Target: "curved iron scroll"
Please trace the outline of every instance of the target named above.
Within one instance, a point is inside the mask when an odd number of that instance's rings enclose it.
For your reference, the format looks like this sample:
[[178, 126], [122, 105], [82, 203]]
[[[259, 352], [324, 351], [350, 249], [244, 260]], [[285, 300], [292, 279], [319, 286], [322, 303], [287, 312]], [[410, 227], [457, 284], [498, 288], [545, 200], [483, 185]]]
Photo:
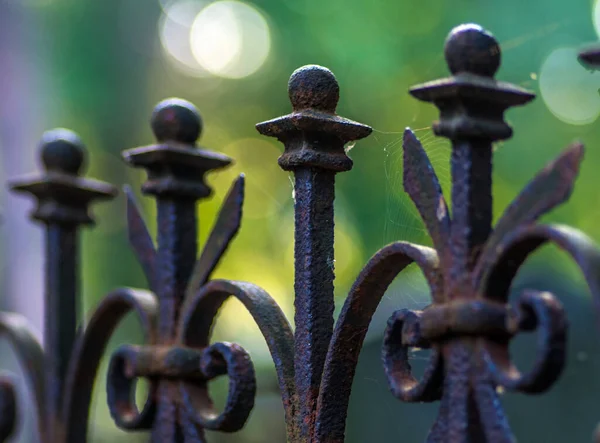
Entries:
[[[253, 317], [266, 341], [275, 364], [286, 417], [288, 441], [295, 441], [298, 437], [295, 421], [298, 408], [294, 379], [294, 361], [293, 332], [283, 313], [272, 298], [262, 289], [249, 283], [220, 280], [214, 280], [202, 287], [200, 291], [187, 300], [183, 308], [177, 336], [180, 343], [185, 346], [204, 348], [208, 346], [213, 322], [222, 304], [231, 296], [236, 297], [243, 304]], [[205, 399], [206, 391], [205, 385], [183, 384], [182, 389], [184, 404], [192, 415], [195, 410], [204, 409], [193, 406], [201, 403], [210, 403]], [[207, 426], [207, 420], [199, 416], [195, 421], [210, 429], [218, 426]], [[242, 425], [251, 410], [247, 410], [240, 413], [244, 418]], [[227, 408], [231, 406], [229, 400]]]
[[373, 256], [361, 272], [349, 293], [336, 324], [325, 365], [319, 398], [316, 426], [316, 440], [324, 442], [343, 442], [347, 410], [354, 374], [363, 342], [373, 315], [386, 290], [396, 276], [412, 263], [416, 263], [421, 268], [430, 286], [433, 299], [440, 298], [441, 276], [438, 270], [438, 256], [434, 249], [402, 242], [397, 242], [384, 247]]
[[[46, 441], [44, 434], [46, 416], [45, 411], [44, 378], [42, 370], [44, 366], [44, 354], [41, 346], [35, 336], [28, 320], [18, 313], [0, 313], [0, 335], [8, 340], [12, 346], [26, 378], [32, 389], [35, 401], [40, 441]], [[4, 405], [0, 419], [0, 441], [5, 441], [14, 431], [16, 415], [13, 387], [9, 380], [3, 380], [0, 392], [0, 404]]]
[[[106, 296], [97, 308], [76, 342], [67, 379], [63, 416], [65, 427], [65, 436], [59, 440], [70, 443], [86, 441], [87, 435], [89, 411], [93, 388], [102, 357], [112, 333], [126, 314], [132, 311], [136, 313], [142, 326], [146, 342], [151, 345], [156, 343], [156, 324], [159, 305], [155, 295], [149, 292], [127, 288], [118, 290]], [[151, 381], [147, 403], [140, 413], [135, 406], [127, 402], [115, 401], [116, 392], [109, 390], [114, 386], [108, 385], [108, 396], [112, 415], [116, 422], [123, 427], [133, 429], [147, 429], [151, 427], [155, 410], [154, 397], [156, 388], [155, 383]], [[118, 394], [127, 396], [128, 402], [132, 397], [132, 391], [125, 391]]]

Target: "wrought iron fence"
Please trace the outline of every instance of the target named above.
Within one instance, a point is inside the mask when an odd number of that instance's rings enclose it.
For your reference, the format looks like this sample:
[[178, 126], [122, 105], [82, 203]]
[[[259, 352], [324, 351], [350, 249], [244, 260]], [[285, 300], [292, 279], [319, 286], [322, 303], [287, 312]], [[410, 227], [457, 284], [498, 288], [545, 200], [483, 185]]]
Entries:
[[[86, 153], [80, 139], [67, 129], [47, 132], [40, 143], [44, 173], [12, 184], [14, 191], [29, 193], [38, 200], [32, 216], [46, 227], [46, 346], [43, 350], [20, 314], [2, 313], [0, 328], [14, 346], [34, 392], [41, 442], [86, 442], [91, 395], [103, 352], [114, 329], [129, 311], [138, 314], [146, 334], [145, 346], [124, 345], [112, 354], [107, 376], [108, 407], [116, 424], [124, 430], [149, 430], [153, 442], [203, 442], [206, 430], [233, 432], [243, 428], [253, 407], [256, 390], [254, 370], [248, 353], [236, 343], [211, 343], [211, 329], [218, 310], [228, 297], [236, 297], [248, 309], [264, 335], [275, 365], [284, 408], [288, 442], [344, 442], [346, 414], [357, 360], [372, 316], [391, 281], [412, 262], [420, 267], [430, 287], [432, 304], [421, 311], [400, 310], [392, 314], [384, 336], [382, 360], [392, 394], [404, 402], [440, 402], [439, 414], [426, 438], [427, 442], [515, 442], [499, 400], [498, 388], [534, 394], [548, 390], [561, 374], [565, 362], [567, 322], [561, 303], [550, 293], [527, 289], [510, 305], [507, 297], [514, 276], [529, 254], [545, 243], [554, 242], [576, 260], [590, 288], [596, 309], [600, 311], [600, 251], [586, 235], [568, 227], [537, 224], [538, 218], [568, 199], [582, 159], [583, 145], [573, 144], [529, 182], [492, 228], [492, 142], [512, 137], [512, 130], [502, 117], [505, 110], [532, 101], [533, 93], [493, 79], [502, 59], [497, 41], [479, 25], [457, 26], [446, 40], [445, 57], [452, 76], [413, 87], [410, 94], [439, 108], [441, 118], [432, 125], [436, 135], [451, 139], [452, 211], [448, 208], [435, 173], [420, 142], [409, 128], [404, 133], [404, 188], [416, 206], [431, 237], [433, 248], [398, 241], [383, 248], [369, 260], [353, 285], [335, 323], [333, 289], [334, 189], [335, 175], [353, 168], [344, 146], [369, 135], [372, 128], [335, 114], [340, 89], [332, 72], [320, 66], [304, 66], [293, 73], [288, 86], [293, 113], [256, 125], [261, 134], [277, 138], [285, 146], [278, 165], [295, 175], [295, 331], [270, 295], [251, 283], [211, 279], [212, 274], [240, 227], [244, 192], [244, 175], [234, 181], [208, 238], [198, 255], [196, 203], [213, 192], [205, 180], [206, 173], [229, 166], [231, 158], [196, 146], [203, 124], [193, 104], [177, 99], [165, 100], [155, 108], [151, 121], [157, 144], [124, 151], [125, 162], [148, 172], [141, 191], [157, 200], [158, 231], [155, 244], [130, 191], [126, 190], [129, 240], [147, 279], [148, 290], [119, 289], [106, 296], [77, 334], [75, 308], [78, 298], [78, 234], [80, 226], [95, 223], [89, 211], [91, 203], [117, 195], [113, 186], [80, 176]], [[537, 353], [533, 367], [523, 374], [511, 361], [508, 343], [520, 332], [537, 330]], [[9, 439], [17, 424], [15, 392], [8, 379], [0, 384], [0, 440]], [[222, 411], [214, 410], [207, 383], [224, 374], [230, 380], [226, 405]], [[422, 379], [412, 376], [408, 350], [416, 347], [433, 350]], [[149, 380], [149, 396], [141, 410], [134, 403], [135, 383], [140, 377]], [[583, 62], [600, 66], [600, 50], [582, 52]]]

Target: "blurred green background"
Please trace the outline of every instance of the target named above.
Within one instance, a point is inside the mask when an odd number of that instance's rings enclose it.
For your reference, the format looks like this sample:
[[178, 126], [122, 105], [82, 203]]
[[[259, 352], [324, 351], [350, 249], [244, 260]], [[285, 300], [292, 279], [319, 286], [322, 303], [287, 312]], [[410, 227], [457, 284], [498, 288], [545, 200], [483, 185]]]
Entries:
[[[154, 104], [166, 97], [179, 96], [197, 104], [205, 123], [201, 145], [236, 158], [236, 166], [209, 178], [215, 189], [215, 197], [199, 206], [201, 240], [205, 239], [229, 185], [237, 173], [247, 173], [247, 190], [242, 231], [218, 271], [217, 277], [251, 281], [267, 289], [293, 319], [293, 202], [291, 177], [276, 166], [281, 146], [255, 132], [255, 123], [290, 112], [286, 83], [293, 69], [308, 63], [326, 65], [336, 74], [342, 90], [338, 113], [374, 127], [373, 134], [350, 150], [355, 169], [338, 176], [336, 204], [336, 290], [338, 308], [362, 265], [381, 246], [398, 239], [428, 244], [429, 240], [413, 206], [403, 193], [401, 135], [407, 125], [417, 130], [448, 195], [450, 183], [448, 143], [431, 135], [430, 124], [438, 115], [434, 107], [414, 101], [407, 93], [408, 86], [448, 75], [443, 58], [443, 41], [452, 27], [465, 22], [477, 22], [494, 33], [502, 45], [503, 65], [496, 77], [536, 91], [538, 98], [530, 105], [507, 112], [515, 131], [514, 138], [497, 146], [494, 171], [494, 208], [496, 218], [532, 176], [574, 139], [582, 139], [588, 148], [576, 189], [569, 203], [544, 219], [573, 225], [600, 242], [600, 178], [597, 172], [600, 156], [600, 74], [586, 70], [575, 59], [580, 46], [597, 40], [600, 29], [600, 5], [590, 1], [388, 0], [259, 0], [254, 2], [189, 0], [0, 0], [0, 177], [3, 181], [37, 169], [37, 143], [43, 131], [59, 125], [77, 131], [89, 148], [89, 175], [120, 185], [128, 183], [139, 189], [144, 173], [127, 168], [120, 158], [120, 150], [153, 142], [148, 122]], [[513, 289], [532, 286], [554, 291], [566, 304], [571, 322], [569, 368], [549, 394], [542, 396], [502, 395], [514, 431], [522, 442], [589, 441], [600, 414], [598, 409], [600, 354], [589, 294], [577, 268], [551, 246], [536, 254], [521, 271]], [[422, 276], [412, 268], [395, 280], [373, 320], [356, 375], [348, 420], [347, 443], [423, 441], [438, 405], [400, 404], [388, 391], [379, 358], [381, 335], [387, 319], [395, 309], [423, 307], [429, 300]], [[3, 221], [1, 228], [2, 308], [23, 312], [41, 331], [43, 323], [43, 245], [40, 227], [24, 222], [31, 203], [2, 191]], [[142, 273], [127, 245], [123, 195], [114, 202], [96, 207], [98, 227], [83, 234], [83, 312], [88, 313], [107, 291], [119, 286], [145, 287]], [[259, 377], [259, 395], [247, 428], [234, 436], [210, 435], [211, 442], [284, 442], [283, 415], [272, 364], [262, 336], [240, 304], [231, 301], [219, 318], [214, 340], [238, 341], [251, 352]], [[115, 428], [105, 406], [104, 379], [98, 379], [90, 437], [92, 442], [147, 441], [145, 435], [133, 436]], [[36, 441], [27, 388], [18, 377], [23, 419], [17, 441]], [[135, 321], [129, 318], [117, 332], [110, 346], [142, 340]], [[535, 336], [516, 339], [515, 360], [525, 367], [532, 362]], [[10, 348], [1, 346], [3, 368], [19, 372]], [[150, 199], [140, 197], [149, 226], [154, 229], [155, 209]], [[226, 391], [226, 379], [214, 382], [216, 402], [222, 405]], [[414, 353], [416, 373], [427, 356]]]

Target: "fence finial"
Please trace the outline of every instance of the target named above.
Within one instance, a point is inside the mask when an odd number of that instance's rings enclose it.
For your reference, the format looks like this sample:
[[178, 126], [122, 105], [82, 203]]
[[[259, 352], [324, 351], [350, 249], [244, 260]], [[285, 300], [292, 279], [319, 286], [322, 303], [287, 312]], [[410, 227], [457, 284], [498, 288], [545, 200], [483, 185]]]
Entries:
[[299, 111], [309, 109], [334, 114], [339, 100], [339, 85], [333, 73], [327, 68], [317, 65], [306, 65], [294, 71], [289, 80], [288, 87], [288, 93], [294, 111]]
[[127, 163], [135, 167], [144, 167], [148, 173], [148, 180], [142, 185], [142, 192], [153, 195], [167, 197], [201, 199], [209, 197], [212, 193], [212, 188], [206, 183], [205, 178], [206, 173], [227, 167], [232, 163], [232, 159], [220, 153], [199, 148], [196, 144], [202, 129], [202, 119], [194, 105], [182, 99], [170, 98], [159, 103], [155, 108], [151, 118], [151, 127], [159, 144], [130, 149], [123, 152], [123, 157]]
[[79, 175], [84, 164], [85, 160], [85, 148], [79, 137], [74, 132], [60, 128], [44, 133], [42, 139], [40, 149], [41, 158], [44, 168], [49, 171], [72, 175]]
[[440, 110], [440, 120], [433, 123], [433, 129], [436, 135], [447, 137], [452, 140], [465, 139], [494, 141], [511, 138], [513, 129], [504, 121], [503, 112], [511, 107], [525, 104], [535, 98], [535, 94], [511, 84], [495, 80], [493, 76], [500, 65], [501, 53], [498, 43], [491, 34], [478, 25], [469, 24], [459, 26], [453, 29], [446, 40], [445, 49], [446, 60], [452, 77], [431, 81], [411, 88], [410, 93], [419, 100], [434, 103]]
[[336, 172], [349, 171], [354, 164], [343, 149], [345, 144], [368, 136], [372, 130], [369, 126], [338, 116], [335, 112], [339, 97], [339, 85], [334, 75], [329, 69], [315, 65], [307, 65], [298, 69], [292, 74], [288, 83], [288, 93], [293, 109], [291, 114], [257, 124], [256, 128], [263, 135], [275, 137], [285, 145], [285, 151], [279, 158], [279, 166], [286, 171], [293, 171], [299, 168], [313, 167]]
[[200, 136], [202, 131], [203, 126], [201, 117], [194, 105], [184, 99], [172, 98], [160, 102], [154, 109], [151, 119], [151, 126], [157, 142], [175, 142], [188, 145], [194, 145]]
[[86, 158], [85, 148], [78, 135], [67, 129], [58, 128], [44, 133], [42, 137], [39, 150], [42, 164], [45, 170], [44, 174], [13, 182], [9, 185], [15, 192], [23, 192], [31, 194], [37, 198], [38, 203], [36, 208], [32, 214], [32, 218], [48, 223], [56, 223], [77, 225], [82, 224], [93, 224], [93, 218], [88, 212], [88, 208], [92, 201], [113, 198], [116, 194], [116, 189], [111, 185], [98, 181], [80, 177]]
[[499, 44], [493, 35], [478, 25], [474, 24], [465, 24], [456, 27], [450, 32], [446, 40], [444, 51], [446, 61], [450, 71], [453, 75], [463, 73], [469, 73], [482, 76], [493, 77], [499, 68], [501, 60], [501, 54]]

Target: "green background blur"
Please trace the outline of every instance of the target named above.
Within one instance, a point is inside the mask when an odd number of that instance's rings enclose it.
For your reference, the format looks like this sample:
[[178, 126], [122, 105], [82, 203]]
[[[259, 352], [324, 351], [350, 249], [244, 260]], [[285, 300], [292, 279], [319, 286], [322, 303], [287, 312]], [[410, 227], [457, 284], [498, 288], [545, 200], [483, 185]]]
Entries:
[[[293, 202], [291, 177], [276, 166], [281, 146], [257, 134], [254, 124], [290, 112], [286, 83], [293, 69], [308, 63], [326, 65], [336, 74], [342, 90], [338, 113], [374, 127], [373, 134], [350, 150], [355, 169], [338, 176], [336, 203], [336, 291], [338, 308], [362, 265], [382, 245], [397, 240], [430, 243], [415, 209], [402, 192], [401, 135], [407, 125], [417, 130], [448, 195], [450, 183], [447, 142], [434, 138], [429, 127], [438, 114], [434, 107], [417, 102], [407, 94], [408, 86], [448, 75], [442, 55], [444, 39], [453, 26], [466, 22], [477, 22], [495, 34], [502, 45], [503, 63], [497, 77], [535, 91], [539, 96], [532, 104], [506, 113], [516, 135], [496, 148], [494, 168], [494, 208], [496, 217], [532, 176], [574, 139], [582, 139], [588, 149], [572, 200], [544, 219], [573, 225], [600, 242], [600, 180], [597, 169], [600, 159], [600, 75], [577, 64], [576, 50], [598, 39], [600, 16], [593, 1], [449, 0], [264, 0], [226, 5], [231, 15], [219, 18], [213, 1], [189, 0], [0, 0], [0, 177], [3, 181], [37, 169], [36, 146], [43, 131], [59, 125], [77, 131], [89, 148], [89, 174], [120, 186], [128, 182], [138, 189], [144, 178], [143, 172], [127, 168], [120, 158], [120, 150], [153, 142], [148, 122], [154, 103], [176, 95], [197, 104], [205, 122], [201, 145], [236, 158], [235, 166], [208, 179], [215, 188], [214, 198], [199, 205], [200, 237], [203, 242], [232, 179], [240, 172], [246, 173], [247, 189], [242, 230], [218, 271], [216, 277], [252, 281], [273, 294], [289, 318], [293, 318]], [[576, 267], [550, 246], [534, 256], [519, 275], [513, 289], [531, 286], [554, 291], [566, 304], [571, 322], [569, 366], [559, 383], [544, 397], [503, 394], [505, 408], [520, 442], [589, 441], [600, 412], [596, 405], [600, 389], [600, 354], [588, 292]], [[389, 394], [380, 361], [381, 335], [387, 319], [396, 308], [420, 308], [428, 303], [423, 277], [412, 268], [394, 281], [375, 317], [356, 374], [347, 427], [347, 442], [423, 442], [438, 405], [403, 405]], [[4, 223], [0, 228], [2, 267], [2, 307], [26, 314], [42, 330], [42, 239], [39, 227], [24, 222], [31, 203], [1, 191]], [[98, 227], [83, 234], [83, 310], [86, 316], [103, 295], [118, 286], [145, 287], [142, 273], [127, 245], [123, 196], [96, 208]], [[233, 436], [209, 435], [214, 442], [284, 442], [283, 415], [272, 364], [260, 333], [240, 304], [231, 301], [219, 318], [214, 340], [238, 341], [250, 351], [259, 377], [259, 395], [247, 428]], [[104, 378], [96, 384], [91, 442], [145, 442], [146, 437], [127, 434], [114, 427], [105, 405]], [[20, 380], [22, 422], [19, 441], [36, 441], [28, 389]], [[135, 321], [129, 318], [115, 334], [110, 347], [142, 340]], [[534, 337], [519, 337], [515, 344], [515, 360], [526, 368], [533, 359]], [[155, 230], [155, 211], [151, 199], [139, 197], [148, 225]], [[204, 28], [197, 30], [190, 59], [191, 24], [205, 9]], [[233, 74], [223, 59], [236, 43], [238, 72]], [[0, 346], [5, 368], [19, 372], [10, 349]], [[226, 380], [215, 381], [215, 401], [222, 406], [226, 392]], [[425, 352], [413, 355], [417, 374], [426, 358]]]

